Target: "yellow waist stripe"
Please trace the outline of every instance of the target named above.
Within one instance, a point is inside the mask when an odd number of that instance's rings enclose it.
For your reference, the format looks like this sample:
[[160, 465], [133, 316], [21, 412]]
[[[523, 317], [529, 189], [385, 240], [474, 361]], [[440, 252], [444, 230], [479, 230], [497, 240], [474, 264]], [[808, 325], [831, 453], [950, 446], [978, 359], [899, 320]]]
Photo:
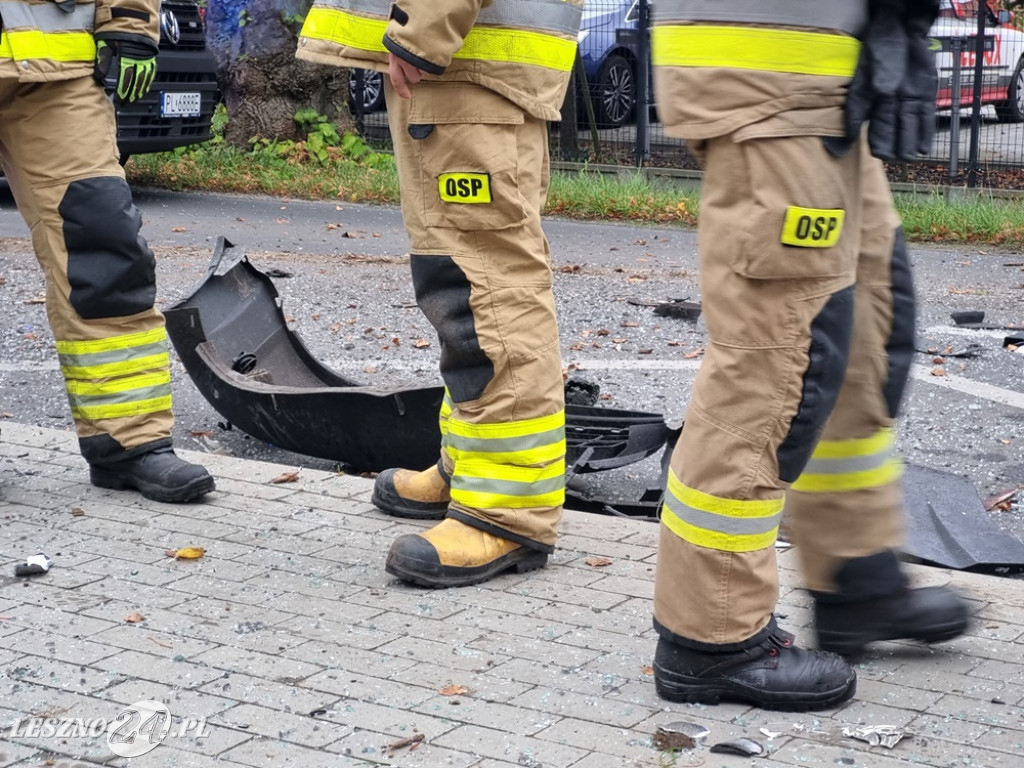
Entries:
[[683, 26], [655, 26], [652, 31], [653, 64], [659, 66], [727, 68], [814, 75], [852, 77], [859, 57], [860, 41], [845, 35], [752, 27], [687, 25]]
[[95, 42], [91, 33], [81, 31], [57, 33], [47, 33], [40, 30], [6, 31], [0, 32], [0, 58], [16, 59], [21, 61], [34, 59], [61, 62], [90, 61], [95, 59], [96, 51]]
[[[577, 42], [538, 32], [500, 28], [476, 27], [468, 34], [461, 49], [453, 55], [457, 59], [514, 62], [536, 65], [567, 72], [572, 68]], [[307, 15], [299, 36], [318, 39], [372, 52], [387, 52], [382, 40], [388, 24], [385, 20], [358, 16], [334, 9], [313, 8]]]

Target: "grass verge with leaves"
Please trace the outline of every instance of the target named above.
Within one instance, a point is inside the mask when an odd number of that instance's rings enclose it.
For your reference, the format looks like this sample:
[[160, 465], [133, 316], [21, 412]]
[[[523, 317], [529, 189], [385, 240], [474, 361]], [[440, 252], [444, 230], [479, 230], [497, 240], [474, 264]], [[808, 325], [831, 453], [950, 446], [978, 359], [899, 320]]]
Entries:
[[[397, 204], [399, 188], [393, 157], [373, 150], [354, 134], [331, 135], [328, 126], [311, 116], [307, 117], [308, 141], [254, 141], [252, 150], [235, 149], [218, 140], [175, 152], [133, 156], [126, 167], [131, 183], [180, 190], [259, 194], [301, 199]], [[614, 220], [695, 226], [699, 205], [699, 194], [675, 187], [669, 179], [651, 178], [638, 173], [606, 174], [585, 170], [553, 173], [545, 213], [585, 220]], [[908, 240], [919, 242], [974, 244], [1024, 250], [1024, 207], [1019, 200], [1004, 200], [983, 195], [950, 199], [938, 193], [932, 195], [896, 194], [895, 199]]]

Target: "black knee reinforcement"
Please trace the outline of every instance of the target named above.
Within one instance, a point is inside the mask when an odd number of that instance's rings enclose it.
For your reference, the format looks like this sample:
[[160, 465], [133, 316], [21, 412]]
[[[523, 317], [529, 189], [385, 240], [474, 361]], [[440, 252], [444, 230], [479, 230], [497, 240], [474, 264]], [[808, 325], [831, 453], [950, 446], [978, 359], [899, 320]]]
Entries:
[[63, 233], [68, 256], [67, 275], [71, 290], [70, 303], [82, 318], [93, 319], [129, 316], [152, 308], [155, 300], [155, 259], [144, 239], [140, 235], [141, 215], [133, 203], [130, 188], [120, 177], [97, 177], [71, 182], [58, 209], [63, 221]]
[[886, 348], [888, 359], [888, 375], [883, 391], [890, 416], [896, 417], [908, 377], [914, 351], [915, 321], [915, 302], [914, 289], [908, 254], [902, 228], [896, 230], [891, 264], [892, 326]]
[[787, 434], [777, 450], [780, 480], [794, 482], [805, 467], [818, 440], [819, 435], [835, 405], [847, 368], [852, 335], [854, 308], [854, 288], [851, 286], [832, 295], [811, 324], [811, 340], [808, 352], [808, 365], [803, 378], [803, 388], [798, 409]]
[[438, 333], [441, 347], [440, 368], [443, 379], [454, 402], [463, 402], [478, 399], [494, 375], [493, 364], [480, 346], [470, 301], [471, 285], [464, 272], [451, 257], [412, 255], [410, 259], [413, 284], [418, 305]]

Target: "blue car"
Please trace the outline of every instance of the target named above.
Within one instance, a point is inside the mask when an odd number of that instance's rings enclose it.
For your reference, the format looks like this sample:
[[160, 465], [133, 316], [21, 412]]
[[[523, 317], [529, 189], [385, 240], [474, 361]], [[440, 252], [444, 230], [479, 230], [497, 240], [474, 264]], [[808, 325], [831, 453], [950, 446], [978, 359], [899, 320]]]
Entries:
[[[638, 25], [638, 0], [586, 0], [578, 39], [580, 52], [598, 127], [613, 129], [635, 121], [637, 96], [637, 59], [636, 32]], [[580, 111], [581, 120], [587, 120], [587, 112]]]

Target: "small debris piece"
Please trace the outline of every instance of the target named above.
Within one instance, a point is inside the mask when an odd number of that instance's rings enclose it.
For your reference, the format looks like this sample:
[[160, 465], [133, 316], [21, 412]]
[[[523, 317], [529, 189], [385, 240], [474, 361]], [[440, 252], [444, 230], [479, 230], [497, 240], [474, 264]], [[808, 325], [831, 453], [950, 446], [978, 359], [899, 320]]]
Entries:
[[585, 559], [585, 564], [592, 567], [603, 567], [611, 565], [614, 562], [609, 558], [597, 556], [592, 556]]
[[782, 735], [782, 732], [777, 732], [771, 731], [767, 728], [763, 727], [759, 728], [759, 732], [765, 736], [768, 740], [772, 740]]
[[743, 756], [752, 757], [764, 755], [766, 752], [765, 748], [758, 742], [750, 738], [742, 737], [734, 740], [718, 743], [712, 746], [709, 751], [713, 753], [732, 754]]
[[417, 733], [410, 737], [402, 739], [387, 745], [384, 748], [386, 755], [390, 757], [392, 753], [403, 748], [408, 748], [411, 752], [419, 744], [424, 741], [425, 737], [423, 733]]
[[270, 268], [272, 269], [265, 270], [265, 274], [270, 277], [275, 278], [289, 278], [293, 276], [293, 273], [277, 268]]
[[422, 349], [430, 347], [430, 342], [423, 338], [421, 338], [416, 340], [413, 344], [414, 348], [418, 349]]
[[24, 563], [19, 563], [15, 565], [14, 572], [14, 576], [25, 576], [38, 575], [46, 573], [52, 564], [52, 560], [46, 555], [41, 552], [36, 555], [28, 557]]
[[993, 495], [984, 500], [984, 509], [987, 511], [992, 511], [996, 509], [1003, 511], [1008, 511], [1011, 503], [1017, 493], [1018, 489], [1014, 488]]
[[145, 616], [139, 612], [136, 611], [129, 614], [125, 619], [125, 623], [137, 623], [141, 622], [145, 620]]
[[702, 725], [690, 722], [678, 721], [657, 728], [652, 740], [655, 747], [659, 750], [691, 749], [695, 747], [710, 734], [710, 730]]
[[205, 553], [205, 549], [201, 547], [187, 547], [175, 550], [167, 550], [166, 555], [175, 559], [198, 559], [203, 557]]
[[842, 732], [844, 736], [864, 741], [873, 746], [881, 746], [891, 749], [908, 734], [905, 730], [896, 726], [886, 725], [862, 726], [854, 728], [844, 727]]
[[328, 709], [324, 709], [320, 708], [322, 709], [318, 709], [312, 710], [308, 716], [315, 717], [321, 716], [327, 714]]
[[468, 694], [470, 693], [470, 689], [462, 685], [456, 684], [455, 683], [446, 685], [439, 689], [438, 693], [444, 696], [452, 696]]
[[281, 484], [294, 482], [298, 482], [300, 470], [293, 470], [291, 471], [287, 471], [274, 478], [270, 481], [273, 484]]
[[566, 404], [587, 406], [591, 406], [596, 403], [600, 393], [600, 386], [589, 381], [577, 378], [570, 378], [564, 382], [564, 395]]
[[75, 507], [71, 509], [71, 516], [85, 516], [85, 511], [79, 507]]
[[671, 300], [654, 307], [654, 314], [657, 316], [684, 319], [687, 320], [697, 320], [701, 313], [701, 304], [696, 302]]
[[1004, 338], [1003, 347], [1011, 351], [1019, 351], [1024, 345], [1024, 337], [1018, 336], [1008, 336]]

